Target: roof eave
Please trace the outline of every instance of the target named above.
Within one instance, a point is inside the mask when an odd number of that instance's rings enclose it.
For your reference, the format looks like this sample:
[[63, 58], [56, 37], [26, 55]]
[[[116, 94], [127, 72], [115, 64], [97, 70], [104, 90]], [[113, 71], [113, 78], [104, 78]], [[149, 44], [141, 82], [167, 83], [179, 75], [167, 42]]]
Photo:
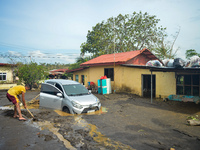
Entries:
[[79, 65], [83, 67], [86, 66], [107, 66], [118, 65], [125, 64], [125, 62], [109, 62], [105, 63], [101, 63], [89, 64], [85, 64]]

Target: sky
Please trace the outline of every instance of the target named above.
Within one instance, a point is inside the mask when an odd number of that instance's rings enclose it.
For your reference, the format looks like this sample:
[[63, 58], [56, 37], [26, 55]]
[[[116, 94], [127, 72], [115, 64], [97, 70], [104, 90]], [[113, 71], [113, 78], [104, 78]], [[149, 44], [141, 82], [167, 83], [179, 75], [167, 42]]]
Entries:
[[119, 15], [132, 14], [134, 11], [138, 13], [140, 11], [143, 13], [147, 12], [150, 15], [155, 15], [157, 19], [160, 19], [159, 26], [161, 25], [167, 28], [168, 40], [173, 41], [173, 37], [180, 28], [180, 32], [174, 45], [174, 49], [180, 48], [179, 49], [176, 56], [185, 59], [185, 52], [189, 49], [194, 49], [200, 54], [200, 0], [72, 0], [4, 0], [0, 0], [0, 63], [9, 63], [15, 61], [24, 61], [28, 62], [33, 61], [40, 63], [75, 63], [76, 58], [80, 56], [80, 47], [82, 43], [86, 42], [86, 37], [89, 30], [91, 31], [96, 24], [106, 20], [111, 17], [115, 17]]

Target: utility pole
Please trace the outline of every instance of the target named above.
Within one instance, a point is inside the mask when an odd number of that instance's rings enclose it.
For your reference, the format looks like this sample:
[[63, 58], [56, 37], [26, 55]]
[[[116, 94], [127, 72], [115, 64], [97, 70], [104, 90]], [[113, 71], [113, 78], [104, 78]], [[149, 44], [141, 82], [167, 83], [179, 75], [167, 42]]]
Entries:
[[114, 82], [114, 94], [115, 92], [115, 19], [114, 22], [114, 68], [113, 72]]

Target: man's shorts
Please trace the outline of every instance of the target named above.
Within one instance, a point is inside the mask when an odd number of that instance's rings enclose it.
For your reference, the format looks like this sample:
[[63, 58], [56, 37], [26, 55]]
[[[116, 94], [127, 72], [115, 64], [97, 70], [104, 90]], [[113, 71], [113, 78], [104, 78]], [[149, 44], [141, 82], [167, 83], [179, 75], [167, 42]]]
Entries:
[[14, 104], [15, 104], [20, 101], [16, 98], [17, 97], [10, 95], [8, 92], [7, 95], [6, 95], [8, 99], [8, 100]]

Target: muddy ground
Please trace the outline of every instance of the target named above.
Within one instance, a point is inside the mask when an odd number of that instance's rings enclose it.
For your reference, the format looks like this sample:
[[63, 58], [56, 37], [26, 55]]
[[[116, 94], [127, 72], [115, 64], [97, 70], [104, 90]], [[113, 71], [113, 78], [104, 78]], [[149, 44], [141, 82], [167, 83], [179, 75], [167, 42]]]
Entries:
[[[0, 121], [0, 149], [52, 149], [59, 149], [63, 150], [68, 149], [102, 149], [122, 149], [153, 150], [200, 150], [200, 126], [189, 126], [186, 121], [188, 117], [194, 117], [199, 119], [200, 113], [200, 105], [193, 103], [189, 103], [170, 101], [164, 102], [160, 99], [154, 99], [152, 104], [150, 99], [146, 98], [142, 98], [131, 94], [114, 94], [104, 95], [94, 94], [100, 99], [103, 106], [101, 110], [94, 114], [86, 114], [73, 116], [59, 111], [38, 108], [39, 98], [33, 99], [37, 101], [29, 102], [29, 108], [37, 120], [33, 121], [30, 114], [25, 110], [21, 111], [27, 119], [27, 121], [18, 121], [18, 119], [13, 118], [13, 110], [9, 107], [4, 107], [11, 104], [5, 97], [6, 91], [0, 91]], [[26, 100], [30, 101], [38, 95], [40, 91], [28, 91], [25, 96]]]

